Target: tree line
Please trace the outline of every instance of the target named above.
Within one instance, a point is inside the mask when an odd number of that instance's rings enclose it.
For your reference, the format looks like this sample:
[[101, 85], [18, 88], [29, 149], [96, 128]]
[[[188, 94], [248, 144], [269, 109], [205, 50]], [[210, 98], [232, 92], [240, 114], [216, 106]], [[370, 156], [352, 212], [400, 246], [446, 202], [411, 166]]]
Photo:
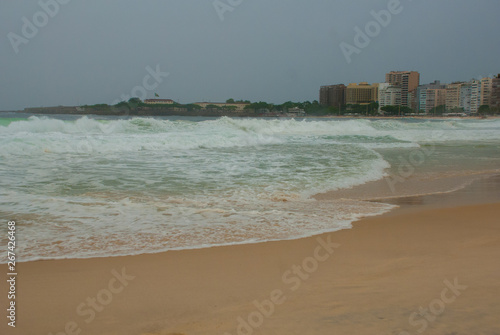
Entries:
[[[403, 106], [384, 106], [379, 109], [379, 103], [375, 102], [367, 104], [350, 104], [338, 106], [325, 106], [320, 104], [317, 100], [311, 101], [298, 102], [288, 101], [281, 104], [274, 104], [261, 101], [257, 102], [252, 102], [248, 100], [241, 100], [229, 99], [225, 102], [229, 104], [246, 103], [245, 111], [254, 111], [257, 113], [284, 113], [291, 109], [296, 108], [304, 110], [307, 115], [318, 116], [324, 116], [329, 115], [334, 116], [349, 115], [372, 116], [402, 116], [413, 112], [409, 107]], [[81, 106], [86, 110], [90, 111], [94, 110], [114, 112], [127, 112], [132, 113], [142, 108], [151, 108], [152, 105], [147, 104], [138, 98], [132, 98], [127, 101], [123, 101], [113, 105], [101, 104]], [[190, 112], [203, 110], [201, 106], [194, 104], [182, 104], [175, 102], [172, 104], [155, 104], [154, 109], [169, 109], [180, 108]], [[463, 108], [451, 110], [447, 110], [445, 104], [434, 108], [429, 111], [428, 115], [442, 115], [446, 113], [464, 113]], [[477, 114], [484, 115], [491, 115], [500, 114], [499, 108], [494, 109], [486, 105], [481, 105]], [[215, 110], [233, 112], [238, 108], [235, 106], [219, 106], [214, 104], [210, 104], [205, 107], [206, 110]], [[419, 114], [425, 114], [425, 111], [419, 111]]]

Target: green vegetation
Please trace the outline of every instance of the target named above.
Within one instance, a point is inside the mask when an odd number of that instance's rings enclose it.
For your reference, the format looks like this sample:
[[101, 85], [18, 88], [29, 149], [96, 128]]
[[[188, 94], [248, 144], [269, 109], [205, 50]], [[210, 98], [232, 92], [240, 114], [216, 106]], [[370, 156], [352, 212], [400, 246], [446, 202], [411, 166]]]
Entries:
[[226, 100], [226, 103], [252, 103], [248, 100], [236, 100], [235, 102], [235, 100], [231, 98], [231, 99]]
[[[402, 106], [385, 106], [381, 108], [382, 113], [379, 113], [379, 105], [376, 101], [368, 104], [357, 104], [337, 106], [323, 106], [316, 100], [312, 101], [296, 102], [288, 101], [281, 104], [274, 104], [261, 101], [257, 102], [253, 102], [240, 100], [229, 99], [225, 102], [229, 104], [244, 103], [249, 104], [244, 108], [246, 115], [255, 113], [258, 115], [269, 114], [274, 115], [281, 114], [285, 114], [291, 109], [297, 108], [305, 111], [306, 115], [313, 116], [377, 116], [381, 115], [390, 116], [402, 116], [413, 112], [410, 108]], [[239, 109], [235, 106], [218, 106], [214, 104], [209, 104], [204, 108], [195, 104], [181, 104], [177, 103], [169, 104], [146, 104], [136, 97], [126, 101], [122, 101], [114, 105], [100, 104], [82, 106], [86, 112], [91, 113], [119, 114], [138, 115], [140, 111], [143, 114], [149, 111], [165, 110], [165, 112], [202, 112], [205, 110], [210, 113], [217, 112], [223, 112], [232, 113]], [[447, 111], [443, 104], [430, 110], [429, 114], [436, 116], [442, 115], [447, 112], [458, 113], [463, 113], [463, 109]], [[493, 109], [486, 105], [479, 107], [478, 115], [491, 115], [500, 114], [498, 108]], [[419, 113], [425, 114], [424, 110]]]
[[384, 115], [397, 116], [403, 115], [407, 113], [412, 113], [412, 111], [409, 107], [401, 106], [385, 106], [380, 109], [386, 114]]
[[257, 111], [259, 110], [263, 110], [268, 109], [266, 110], [272, 111], [275, 109], [275, 105], [274, 104], [270, 104], [261, 101], [261, 102], [250, 103], [249, 105], [245, 106], [244, 110], [253, 110]]
[[[198, 105], [194, 104], [189, 104], [183, 105], [179, 104], [175, 104], [174, 107], [183, 108], [184, 108], [191, 112], [192, 111], [197, 111], [202, 109], [202, 107]], [[172, 105], [170, 105], [170, 108], [172, 108]]]
[[485, 115], [490, 114], [490, 109], [489, 105], [481, 105], [478, 110], [478, 113], [482, 115]]
[[[288, 101], [281, 104], [271, 104], [261, 101], [252, 103], [244, 108], [247, 110], [254, 110], [261, 113], [267, 111], [273, 114], [286, 113], [289, 109], [296, 108], [304, 110], [307, 115], [315, 116], [334, 115], [340, 115], [340, 110], [336, 107], [330, 107], [321, 105], [316, 100], [312, 102], [308, 101], [302, 102], [296, 102]], [[342, 107], [345, 112], [345, 106], [342, 106]]]
[[97, 104], [93, 105], [87, 105], [81, 106], [85, 109], [105, 110], [111, 110], [112, 106], [105, 104]]
[[[349, 114], [370, 115], [378, 115], [378, 103], [374, 102], [366, 105], [328, 106], [320, 105], [317, 100], [312, 101], [296, 102], [288, 101], [281, 104], [274, 104], [261, 101], [253, 103], [247, 100], [240, 100], [228, 99], [225, 103], [247, 103], [248, 105], [244, 108], [247, 113], [255, 112], [259, 114], [271, 113], [272, 114], [283, 114], [294, 108], [304, 110], [307, 115], [316, 116], [336, 116]], [[159, 104], [151, 105], [143, 103], [139, 98], [132, 98], [127, 101], [123, 101], [113, 105], [109, 105], [103, 104], [82, 106], [89, 112], [96, 111], [115, 113], [137, 114], [138, 110], [161, 109], [171, 110], [175, 108], [182, 109], [189, 112], [202, 110], [203, 108], [194, 104], [187, 104], [185, 105], [176, 103], [172, 104]], [[210, 111], [233, 112], [237, 110], [237, 106], [218, 106], [214, 104], [210, 104], [205, 107], [205, 110]]]
[[361, 104], [346, 105], [346, 113], [352, 113], [369, 116], [374, 116], [379, 115], [378, 108], [379, 110], [379, 103], [375, 102], [372, 102], [368, 104], [359, 105]]
[[446, 111], [446, 107], [445, 105], [442, 105], [435, 107], [431, 109], [429, 113], [432, 115], [441, 115], [445, 113]]
[[[259, 114], [267, 113], [278, 114], [283, 114], [294, 108], [304, 110], [307, 115], [315, 116], [338, 115], [352, 114], [354, 113], [362, 115], [377, 115], [378, 111], [378, 103], [372, 103], [367, 105], [331, 106], [321, 106], [317, 100], [312, 101], [296, 102], [288, 101], [281, 104], [274, 104], [261, 101], [253, 103], [247, 100], [240, 100], [228, 99], [225, 103], [248, 103], [244, 110], [248, 113], [255, 112]], [[141, 110], [145, 111], [153, 109], [156, 110], [160, 109], [171, 110], [178, 109], [190, 112], [204, 110], [201, 106], [193, 104], [181, 104], [177, 103], [171, 104], [153, 104], [155, 105], [146, 104], [136, 97], [126, 100], [113, 105], [101, 104], [81, 106], [88, 112], [102, 112], [116, 114], [129, 114], [136, 115]], [[237, 110], [237, 106], [218, 106], [214, 104], [209, 104], [204, 109], [208, 111], [233, 112]]]
[[500, 115], [500, 108], [497, 107], [497, 108], [490, 107], [489, 105], [481, 105], [478, 110], [478, 114], [481, 115]]

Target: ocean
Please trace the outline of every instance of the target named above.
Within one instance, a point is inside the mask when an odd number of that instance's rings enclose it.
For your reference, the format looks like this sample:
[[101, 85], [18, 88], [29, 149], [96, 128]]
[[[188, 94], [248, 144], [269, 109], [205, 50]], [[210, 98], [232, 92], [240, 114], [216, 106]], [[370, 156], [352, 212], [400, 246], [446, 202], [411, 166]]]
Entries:
[[[340, 197], [325, 201], [314, 198], [317, 193], [348, 189], [372, 182], [387, 180], [387, 189], [397, 193], [393, 186], [406, 180], [437, 179], [443, 176], [491, 174], [500, 172], [500, 120], [336, 119], [276, 119], [159, 117], [118, 117], [34, 116], [0, 112], [0, 216], [3, 222], [16, 220], [17, 262], [48, 259], [104, 257], [298, 238], [351, 227], [352, 222], [362, 217], [383, 214], [396, 206], [380, 202]], [[445, 192], [462, 185], [446, 185], [438, 192]], [[3, 254], [0, 263], [8, 262]], [[1, 244], [8, 242], [3, 234]]]

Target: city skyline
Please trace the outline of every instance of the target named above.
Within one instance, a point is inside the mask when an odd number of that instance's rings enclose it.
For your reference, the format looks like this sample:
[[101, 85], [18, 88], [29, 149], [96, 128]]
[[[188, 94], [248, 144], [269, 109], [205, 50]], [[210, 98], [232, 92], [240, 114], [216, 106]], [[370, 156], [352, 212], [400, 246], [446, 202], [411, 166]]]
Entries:
[[[238, 99], [231, 98], [217, 101], [206, 101], [196, 100], [183, 103], [169, 98], [161, 97], [155, 92], [152, 97], [141, 99], [134, 96], [126, 96], [122, 101], [116, 100], [110, 104], [90, 103], [83, 105], [62, 105], [26, 107], [18, 110], [10, 110], [20, 112], [24, 111], [31, 112], [38, 109], [59, 108], [63, 111], [67, 108], [91, 107], [95, 109], [102, 105], [110, 107], [116, 105], [129, 104], [133, 99], [138, 99], [147, 105], [164, 104], [177, 105], [197, 105], [203, 108], [207, 106], [238, 106], [237, 111], [242, 112], [244, 106], [253, 103], [269, 103], [276, 106], [284, 105], [290, 102], [295, 103], [315, 103], [327, 107], [343, 108], [350, 105], [378, 103], [379, 113], [383, 106], [398, 106], [407, 107], [416, 112], [428, 114], [434, 107], [445, 106], [447, 111], [463, 109], [465, 113], [476, 113], [484, 105], [497, 109], [500, 104], [500, 73], [491, 77], [475, 78], [468, 81], [461, 80], [450, 83], [443, 83], [439, 80], [429, 83], [418, 83], [421, 73], [412, 70], [404, 71], [389, 71], [385, 75], [386, 81], [370, 83], [366, 82], [343, 84], [324, 85], [320, 87], [319, 94], [315, 99], [302, 101], [294, 100], [289, 100], [278, 103], [262, 101], [252, 101], [244, 98]], [[402, 84], [390, 79], [393, 75], [410, 74], [417, 75], [411, 91], [407, 93], [409, 105], [405, 105], [403, 101], [404, 89]]]
[[448, 111], [463, 112], [468, 114], [479, 112], [482, 105], [497, 109], [500, 105], [500, 74], [490, 77], [474, 78], [468, 81], [457, 81], [446, 84], [438, 80], [424, 85], [419, 82], [420, 75], [419, 71], [409, 71], [391, 71], [385, 74], [385, 82], [370, 83], [366, 82], [343, 84], [326, 85], [320, 87], [318, 100], [321, 105], [339, 108], [343, 105], [352, 105], [378, 103], [380, 112], [382, 107], [389, 106], [397, 106], [406, 107], [414, 111], [428, 113], [435, 108], [443, 107]]

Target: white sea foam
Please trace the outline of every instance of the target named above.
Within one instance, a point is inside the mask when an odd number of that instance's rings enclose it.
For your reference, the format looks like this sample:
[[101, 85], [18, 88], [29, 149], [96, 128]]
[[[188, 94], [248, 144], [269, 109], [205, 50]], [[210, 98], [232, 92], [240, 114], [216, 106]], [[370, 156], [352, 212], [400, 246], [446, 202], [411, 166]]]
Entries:
[[372, 121], [359, 119], [349, 120], [237, 119], [225, 118], [198, 121], [146, 118], [100, 120], [84, 117], [72, 122], [42, 117], [32, 117], [26, 120], [16, 121], [0, 127], [0, 215], [18, 220], [19, 233], [26, 239], [19, 247], [20, 260], [118, 255], [302, 237], [322, 232], [348, 228], [353, 220], [364, 215], [373, 215], [389, 210], [389, 205], [351, 201], [321, 202], [311, 200], [310, 196], [319, 192], [350, 187], [379, 179], [386, 175], [390, 165], [379, 150], [411, 150], [430, 144], [492, 145], [497, 149], [500, 142], [500, 121], [430, 121], [403, 122], [395, 120]]

